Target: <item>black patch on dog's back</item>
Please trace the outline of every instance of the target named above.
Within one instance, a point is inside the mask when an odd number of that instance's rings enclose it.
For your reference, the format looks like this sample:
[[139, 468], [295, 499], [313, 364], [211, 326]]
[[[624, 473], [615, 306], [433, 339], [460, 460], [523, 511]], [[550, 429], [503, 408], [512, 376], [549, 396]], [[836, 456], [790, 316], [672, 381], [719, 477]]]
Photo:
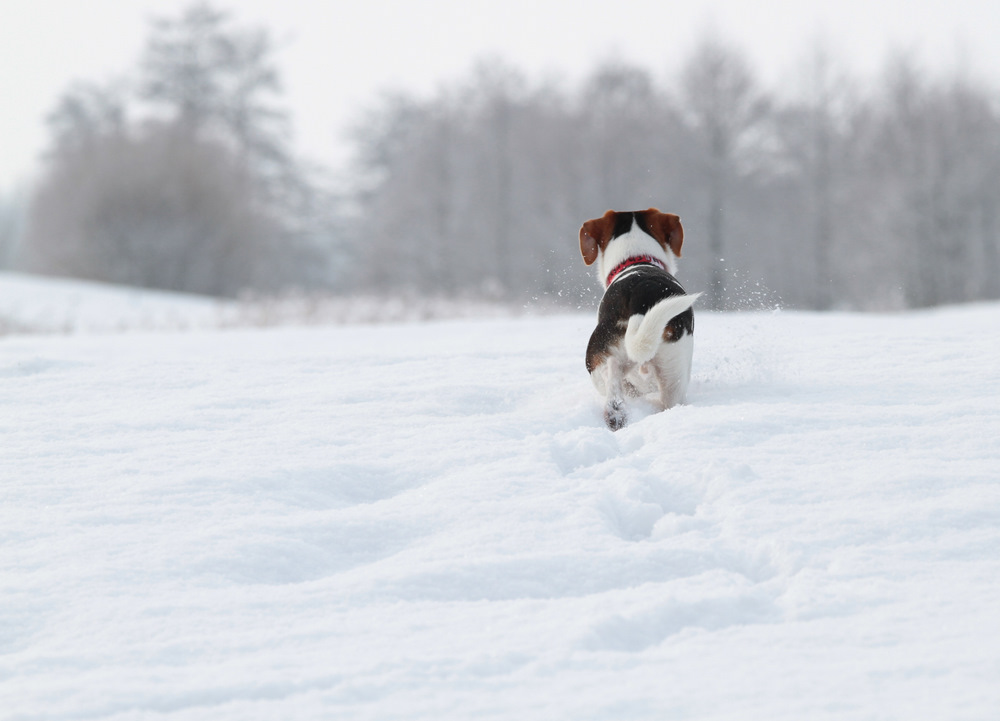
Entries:
[[[612, 347], [621, 342], [630, 317], [637, 314], [645, 314], [657, 303], [667, 297], [686, 294], [684, 289], [673, 275], [653, 265], [643, 265], [628, 269], [628, 274], [612, 283], [605, 292], [598, 313], [598, 322], [589, 342], [586, 355], [586, 365], [589, 373], [599, 366], [610, 353]], [[694, 310], [690, 308], [671, 320], [667, 325], [669, 332], [664, 339], [674, 343], [686, 334], [694, 334]]]

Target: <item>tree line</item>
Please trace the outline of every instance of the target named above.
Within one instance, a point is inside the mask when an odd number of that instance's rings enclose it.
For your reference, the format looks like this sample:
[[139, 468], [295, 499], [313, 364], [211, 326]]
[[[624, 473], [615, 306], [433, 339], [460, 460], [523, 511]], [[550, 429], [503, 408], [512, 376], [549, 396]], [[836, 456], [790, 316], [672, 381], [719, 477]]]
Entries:
[[466, 77], [427, 97], [388, 92], [365, 111], [350, 135], [354, 161], [339, 173], [339, 191], [331, 192], [330, 176], [294, 158], [270, 39], [264, 30], [240, 28], [227, 14], [200, 3], [154, 24], [136, 76], [116, 85], [75, 86], [59, 101], [50, 119], [52, 140], [45, 169], [22, 223], [0, 211], [0, 261], [43, 272], [222, 295], [300, 287], [336, 292], [493, 298], [520, 303], [540, 299], [575, 306], [594, 302], [596, 283], [578, 255], [579, 224], [608, 210], [655, 207], [681, 215], [686, 232], [680, 279], [690, 291], [705, 291], [709, 307], [903, 308], [1000, 297], [1000, 105], [995, 87], [961, 72], [935, 76], [909, 57], [893, 57], [877, 79], [864, 84], [841, 69], [833, 54], [814, 48], [800, 65], [797, 78], [777, 90], [765, 87], [738, 48], [707, 35], [675, 73], [663, 79], [627, 62], [603, 62], [578, 83], [535, 82], [500, 59], [479, 62]]
[[739, 51], [716, 39], [706, 37], [674, 77], [659, 83], [648, 70], [622, 63], [604, 63], [575, 88], [535, 85], [500, 61], [479, 65], [467, 80], [424, 101], [404, 96], [387, 96], [357, 132], [359, 178], [367, 183], [359, 198], [358, 218], [364, 220], [354, 246], [367, 283], [386, 289], [406, 287], [419, 291], [563, 294], [571, 300], [593, 296], [594, 281], [581, 263], [575, 235], [581, 222], [609, 210], [654, 207], [680, 214], [686, 233], [680, 279], [692, 290], [706, 290], [708, 305], [719, 309], [776, 304], [816, 309], [919, 307], [1000, 296], [1000, 109], [994, 89], [962, 75], [932, 78], [912, 58], [894, 58], [878, 81], [866, 89], [841, 70], [829, 54], [815, 49], [800, 70], [799, 87], [768, 93]]

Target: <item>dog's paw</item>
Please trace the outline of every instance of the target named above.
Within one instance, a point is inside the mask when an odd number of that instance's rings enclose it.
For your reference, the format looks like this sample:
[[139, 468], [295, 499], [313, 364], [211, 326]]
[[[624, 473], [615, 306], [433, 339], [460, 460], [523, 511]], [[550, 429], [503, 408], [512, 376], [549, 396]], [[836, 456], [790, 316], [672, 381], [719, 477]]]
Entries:
[[627, 423], [627, 415], [624, 403], [621, 399], [617, 398], [609, 401], [605, 408], [604, 417], [606, 423], [610, 430], [616, 431], [624, 427]]

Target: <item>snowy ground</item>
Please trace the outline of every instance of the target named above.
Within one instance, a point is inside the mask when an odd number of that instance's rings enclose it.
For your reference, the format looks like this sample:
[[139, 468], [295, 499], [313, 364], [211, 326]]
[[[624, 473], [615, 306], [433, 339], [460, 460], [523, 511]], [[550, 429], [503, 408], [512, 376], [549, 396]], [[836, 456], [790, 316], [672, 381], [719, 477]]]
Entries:
[[582, 360], [592, 320], [586, 315], [413, 324], [0, 338], [0, 717], [5, 721], [67, 719], [247, 720], [304, 719], [789, 719], [995, 719], [1000, 705], [1000, 305], [985, 305], [891, 316], [701, 313], [697, 321], [694, 378], [688, 405], [657, 415], [641, 407], [633, 424], [615, 435], [606, 430]]
[[0, 271], [0, 336], [11, 333], [75, 333], [209, 329], [287, 325], [319, 325], [366, 322], [393, 322], [470, 317], [501, 317], [513, 315], [511, 308], [471, 300], [460, 303], [438, 298], [333, 297], [307, 294], [291, 294], [280, 297], [243, 298], [237, 301], [117, 286], [94, 282], [42, 277]]
[[224, 305], [213, 299], [197, 296], [124, 287], [85, 281], [51, 278], [0, 271], [0, 334], [15, 332], [53, 333], [104, 332], [143, 329], [183, 329], [213, 327], [217, 325]]

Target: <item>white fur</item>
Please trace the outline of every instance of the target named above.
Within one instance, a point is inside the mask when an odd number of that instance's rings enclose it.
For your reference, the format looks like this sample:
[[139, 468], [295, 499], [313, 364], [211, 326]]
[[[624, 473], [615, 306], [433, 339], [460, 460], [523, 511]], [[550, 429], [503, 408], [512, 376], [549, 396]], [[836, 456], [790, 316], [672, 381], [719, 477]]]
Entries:
[[657, 381], [661, 405], [666, 409], [684, 402], [690, 379], [693, 351], [693, 334], [686, 334], [675, 342], [662, 343], [657, 351], [652, 363]]
[[701, 294], [677, 295], [665, 298], [652, 307], [645, 315], [637, 314], [630, 317], [624, 338], [625, 351], [632, 362], [639, 364], [645, 363], [653, 358], [663, 341], [663, 331], [670, 320], [689, 309]]
[[641, 230], [633, 219], [633, 225], [629, 232], [611, 240], [604, 251], [600, 253], [595, 265], [599, 280], [603, 288], [607, 288], [607, 275], [622, 262], [631, 257], [646, 255], [656, 258], [663, 262], [668, 272], [673, 275], [677, 275], [677, 257], [670, 249], [666, 249], [653, 238]]
[[681, 338], [671, 343], [661, 343], [650, 360], [640, 364], [632, 362], [628, 357], [623, 344], [611, 349], [611, 355], [606, 362], [597, 367], [591, 375], [591, 379], [598, 393], [605, 398], [608, 405], [621, 404], [624, 397], [624, 381], [628, 382], [640, 396], [656, 393], [662, 408], [667, 409], [684, 402], [690, 380], [694, 340], [692, 334], [686, 334]]

